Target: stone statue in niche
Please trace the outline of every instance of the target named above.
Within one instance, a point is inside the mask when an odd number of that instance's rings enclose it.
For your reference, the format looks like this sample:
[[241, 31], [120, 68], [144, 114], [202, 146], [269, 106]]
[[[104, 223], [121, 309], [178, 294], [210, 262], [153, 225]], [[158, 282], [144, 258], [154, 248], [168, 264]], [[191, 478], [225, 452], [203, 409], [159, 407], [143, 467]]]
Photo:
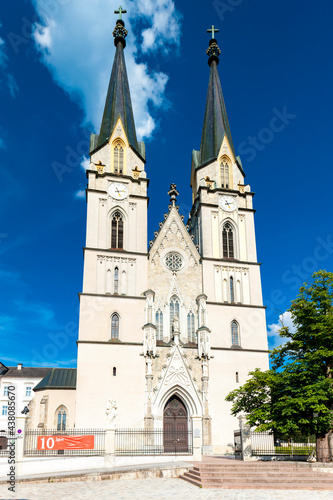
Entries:
[[155, 329], [150, 327], [144, 330], [144, 356], [156, 356], [156, 334]]
[[173, 319], [173, 332], [177, 332], [176, 333], [180, 331], [180, 327], [179, 318], [176, 314]]
[[115, 419], [116, 421], [117, 413], [117, 404], [115, 400], [109, 400], [106, 407], [106, 418], [108, 427], [115, 428], [116, 426]]
[[200, 359], [201, 358], [210, 359], [210, 335], [208, 330], [199, 331], [198, 354]]

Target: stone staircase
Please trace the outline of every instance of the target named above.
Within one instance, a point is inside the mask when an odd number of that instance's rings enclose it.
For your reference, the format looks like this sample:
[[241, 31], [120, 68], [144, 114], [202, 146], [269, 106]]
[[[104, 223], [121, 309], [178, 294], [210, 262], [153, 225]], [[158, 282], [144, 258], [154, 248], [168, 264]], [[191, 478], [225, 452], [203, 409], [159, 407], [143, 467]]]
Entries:
[[316, 464], [314, 469], [311, 464], [304, 462], [247, 462], [209, 457], [203, 457], [203, 462], [197, 462], [193, 464], [193, 467], [180, 478], [202, 488], [248, 489], [258, 489], [323, 490], [329, 490], [333, 491], [333, 468], [327, 468], [327, 472], [320, 472], [316, 469], [320, 465]]

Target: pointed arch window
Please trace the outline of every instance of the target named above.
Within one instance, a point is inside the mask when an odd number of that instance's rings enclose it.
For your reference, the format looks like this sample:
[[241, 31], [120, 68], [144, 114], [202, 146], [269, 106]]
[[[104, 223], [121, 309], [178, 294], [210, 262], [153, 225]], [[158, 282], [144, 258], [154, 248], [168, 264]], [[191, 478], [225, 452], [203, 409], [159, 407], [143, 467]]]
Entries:
[[120, 144], [119, 142], [115, 144], [114, 149], [114, 173], [117, 174], [123, 174], [124, 172], [124, 149], [121, 143]]
[[234, 281], [233, 277], [230, 277], [230, 301], [233, 302], [234, 302]]
[[195, 342], [195, 317], [193, 312], [191, 311], [190, 311], [187, 316], [187, 329], [188, 341], [191, 342]]
[[170, 333], [172, 333], [173, 320], [175, 316], [178, 316], [179, 319], [179, 312], [180, 310], [178, 297], [174, 296], [170, 298]]
[[222, 159], [221, 163], [220, 164], [221, 182], [221, 186], [225, 188], [229, 188], [229, 165], [226, 159]]
[[119, 290], [119, 270], [117, 266], [114, 270], [114, 294], [118, 294]]
[[156, 335], [156, 340], [163, 340], [163, 313], [161, 309], [158, 309], [155, 315], [155, 323], [157, 328]]
[[58, 410], [57, 417], [57, 430], [60, 431], [65, 431], [66, 429], [66, 422], [67, 416], [66, 409], [64, 408], [62, 408]]
[[234, 346], [238, 346], [240, 345], [239, 338], [239, 327], [238, 323], [234, 320], [231, 324], [231, 335], [232, 345]]
[[234, 258], [234, 233], [232, 225], [228, 222], [223, 226], [222, 238], [223, 240], [223, 258]]
[[122, 214], [118, 211], [117, 211], [113, 214], [111, 224], [111, 248], [116, 249], [123, 249], [123, 245], [124, 225], [123, 218]]
[[116, 313], [114, 313], [111, 318], [111, 339], [119, 339], [119, 315]]

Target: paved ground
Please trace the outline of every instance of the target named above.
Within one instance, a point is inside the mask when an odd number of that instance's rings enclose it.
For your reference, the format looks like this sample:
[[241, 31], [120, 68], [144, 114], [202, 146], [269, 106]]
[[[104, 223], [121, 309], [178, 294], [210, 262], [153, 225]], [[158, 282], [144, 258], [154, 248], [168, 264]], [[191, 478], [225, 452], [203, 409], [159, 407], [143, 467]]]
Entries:
[[138, 479], [136, 480], [110, 480], [92, 482], [88, 481], [46, 484], [17, 484], [15, 495], [9, 492], [6, 486], [0, 484], [0, 499], [41, 500], [57, 500], [62, 499], [79, 500], [83, 499], [104, 500], [108, 499], [127, 500], [163, 500], [179, 498], [183, 500], [211, 500], [215, 499], [232, 500], [332, 500], [332, 491], [311, 491], [269, 490], [220, 490], [200, 489], [180, 479]]

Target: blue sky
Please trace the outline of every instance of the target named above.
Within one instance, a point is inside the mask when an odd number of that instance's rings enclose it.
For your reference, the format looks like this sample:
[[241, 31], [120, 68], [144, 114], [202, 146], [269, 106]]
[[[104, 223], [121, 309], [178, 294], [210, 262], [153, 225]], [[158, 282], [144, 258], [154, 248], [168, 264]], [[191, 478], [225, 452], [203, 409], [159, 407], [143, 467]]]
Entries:
[[[180, 193], [179, 202], [183, 214], [187, 216], [191, 206], [190, 173], [192, 148], [199, 150], [209, 72], [206, 53], [209, 39], [206, 29], [213, 24], [220, 29], [217, 38], [222, 51], [219, 68], [234, 144], [242, 159], [247, 181], [255, 192], [257, 248], [261, 267], [264, 302], [266, 306], [270, 346], [277, 344], [276, 333], [279, 315], [285, 312], [302, 282], [318, 269], [333, 270], [333, 246], [331, 196], [329, 190], [332, 183], [331, 136], [333, 110], [331, 92], [332, 87], [331, 24], [333, 5], [323, 0], [314, 5], [312, 1], [216, 0], [207, 4], [185, 0], [128, 0], [121, 3], [128, 11], [125, 20], [129, 33], [126, 57], [138, 133], [146, 142], [148, 175], [150, 179], [149, 240], [167, 209], [169, 184], [175, 182]], [[82, 279], [86, 206], [83, 194], [86, 184], [84, 168], [90, 132], [98, 132], [114, 51], [112, 33], [115, 21], [113, 11], [119, 4], [105, 0], [93, 0], [83, 3], [78, 0], [18, 0], [0, 3], [0, 167], [1, 185], [0, 210], [0, 360], [8, 364], [75, 366], [78, 310]], [[277, 127], [275, 116], [282, 116]]]

